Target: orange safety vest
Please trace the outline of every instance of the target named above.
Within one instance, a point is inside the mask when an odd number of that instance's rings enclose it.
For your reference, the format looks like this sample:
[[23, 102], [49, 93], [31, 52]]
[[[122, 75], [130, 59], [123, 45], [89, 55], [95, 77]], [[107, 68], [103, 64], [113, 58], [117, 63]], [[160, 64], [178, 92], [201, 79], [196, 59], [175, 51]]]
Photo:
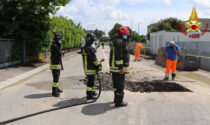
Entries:
[[140, 50], [145, 48], [139, 43], [136, 43], [136, 46], [135, 53], [140, 53]]

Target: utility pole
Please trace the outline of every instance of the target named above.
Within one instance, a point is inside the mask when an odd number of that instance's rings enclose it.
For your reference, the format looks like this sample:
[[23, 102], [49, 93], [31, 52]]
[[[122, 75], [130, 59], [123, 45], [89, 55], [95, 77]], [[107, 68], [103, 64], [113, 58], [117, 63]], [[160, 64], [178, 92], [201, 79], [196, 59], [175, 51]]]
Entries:
[[131, 20], [131, 29], [132, 31], [133, 22]]
[[140, 23], [138, 23], [138, 35], [140, 35]]

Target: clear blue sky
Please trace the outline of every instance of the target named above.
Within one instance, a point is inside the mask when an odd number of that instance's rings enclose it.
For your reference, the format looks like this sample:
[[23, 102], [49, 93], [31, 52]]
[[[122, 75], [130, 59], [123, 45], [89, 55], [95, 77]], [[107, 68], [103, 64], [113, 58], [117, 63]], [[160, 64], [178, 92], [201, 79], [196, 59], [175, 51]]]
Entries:
[[57, 14], [57, 15], [61, 15], [71, 19], [76, 23], [81, 23], [83, 28], [93, 29], [97, 28], [103, 30], [107, 32], [112, 28], [115, 23], [120, 23], [124, 25], [132, 27], [133, 30], [138, 31], [138, 23], [140, 27], [140, 34], [146, 34], [147, 30], [147, 25], [154, 23], [162, 19], [169, 17], [175, 17], [184, 20], [188, 20], [192, 10], [193, 6], [195, 6], [198, 14], [198, 18], [210, 18], [210, 0], [72, 0], [69, 4], [64, 7], [61, 7]]

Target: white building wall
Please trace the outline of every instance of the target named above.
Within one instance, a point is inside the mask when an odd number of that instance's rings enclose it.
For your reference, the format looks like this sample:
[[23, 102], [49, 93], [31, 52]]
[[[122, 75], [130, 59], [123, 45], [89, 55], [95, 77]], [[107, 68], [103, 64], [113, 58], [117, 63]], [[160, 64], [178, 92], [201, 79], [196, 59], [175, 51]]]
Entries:
[[[210, 43], [210, 32], [206, 32], [206, 34], [205, 35], [200, 37], [201, 38], [190, 38], [187, 36], [186, 36], [180, 32], [174, 32], [158, 31], [160, 32], [155, 32], [150, 34], [150, 53], [156, 55], [157, 55], [159, 48], [164, 47], [165, 47], [167, 42], [173, 41], [178, 42], [198, 42], [200, 41]], [[202, 45], [203, 44], [199, 45], [200, 49], [201, 50], [205, 50], [210, 46]]]

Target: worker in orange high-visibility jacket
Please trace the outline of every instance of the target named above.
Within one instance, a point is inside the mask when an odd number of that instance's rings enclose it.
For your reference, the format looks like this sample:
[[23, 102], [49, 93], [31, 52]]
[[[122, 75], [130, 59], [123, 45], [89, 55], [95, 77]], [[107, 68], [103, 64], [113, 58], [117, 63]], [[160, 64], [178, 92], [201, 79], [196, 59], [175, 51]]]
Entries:
[[138, 60], [139, 61], [140, 61], [141, 49], [145, 49], [144, 48], [141, 44], [141, 41], [140, 41], [136, 43], [135, 53], [135, 57], [134, 61]]
[[171, 41], [169, 46], [168, 44], [165, 48], [165, 53], [164, 55], [166, 59], [166, 69], [165, 76], [164, 80], [169, 80], [169, 76], [171, 71], [172, 71], [172, 80], [175, 80], [176, 74], [176, 70], [177, 62], [178, 54], [182, 53], [181, 52], [180, 47], [177, 45], [176, 45], [174, 41]]

